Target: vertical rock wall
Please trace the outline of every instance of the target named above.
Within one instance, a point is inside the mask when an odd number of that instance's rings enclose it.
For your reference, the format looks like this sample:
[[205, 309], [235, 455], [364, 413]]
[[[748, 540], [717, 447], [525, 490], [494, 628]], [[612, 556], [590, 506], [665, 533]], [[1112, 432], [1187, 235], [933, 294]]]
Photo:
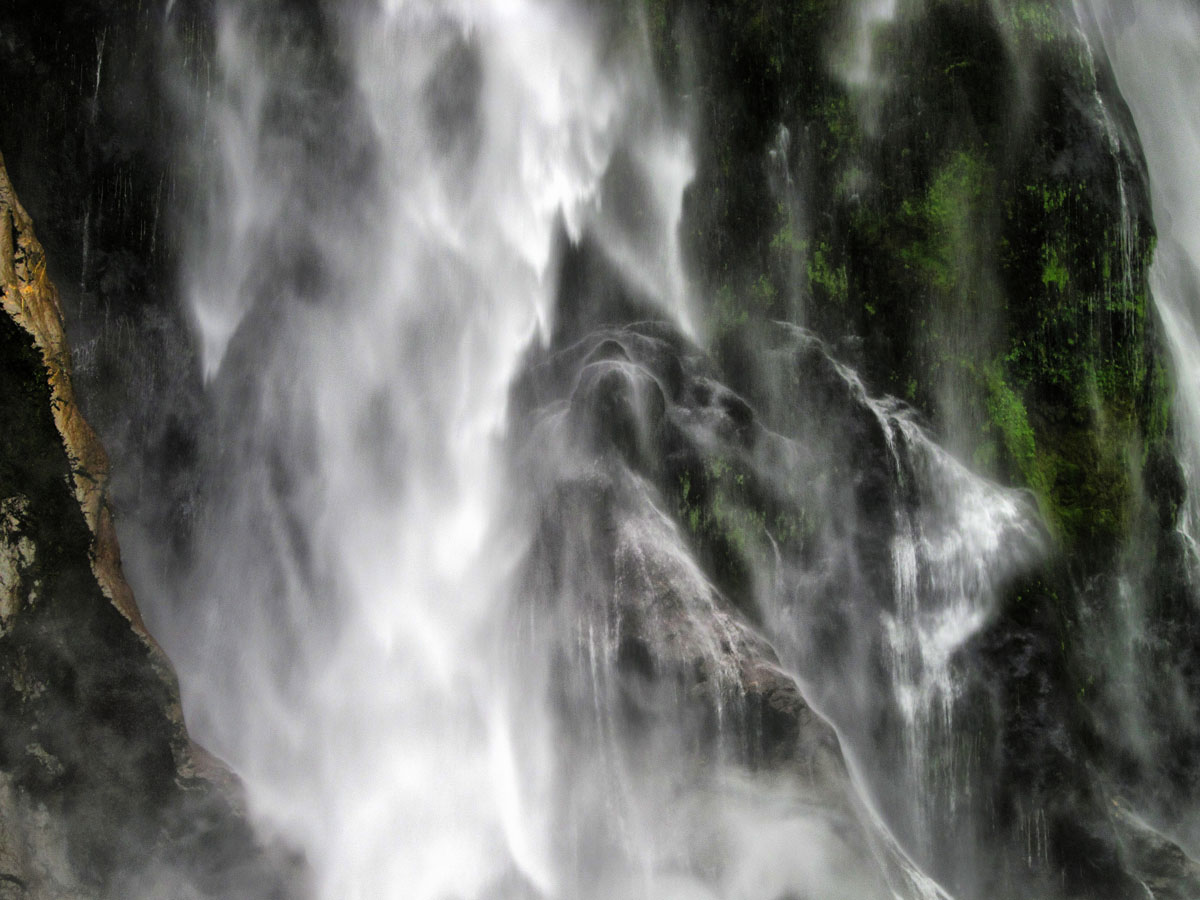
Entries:
[[0, 161], [0, 420], [5, 424], [0, 449], [0, 722], [0, 897], [42, 898], [171, 896], [270, 897], [287, 893], [228, 794], [217, 785], [228, 777], [188, 740], [171, 665], [146, 630], [124, 578], [106, 492], [108, 465], [105, 453], [76, 405], [58, 295], [47, 274], [45, 255]]

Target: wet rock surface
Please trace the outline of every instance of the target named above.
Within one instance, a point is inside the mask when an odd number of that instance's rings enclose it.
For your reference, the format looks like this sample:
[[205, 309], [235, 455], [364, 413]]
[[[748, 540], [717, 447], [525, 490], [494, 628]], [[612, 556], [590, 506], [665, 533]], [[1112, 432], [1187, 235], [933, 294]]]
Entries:
[[576, 635], [579, 643], [560, 648], [563, 661], [554, 689], [566, 741], [653, 748], [673, 747], [681, 779], [701, 782], [724, 766], [778, 780], [781, 803], [789, 796], [831, 827], [844, 851], [860, 859], [867, 891], [880, 891], [886, 880], [860, 816], [835, 731], [811, 706], [756, 623], [753, 555], [761, 551], [759, 533], [730, 534], [734, 521], [713, 516], [704, 471], [715, 461], [747, 473], [756, 447], [773, 441], [746, 402], [721, 384], [706, 357], [668, 324], [649, 321], [599, 328], [573, 342], [537, 354], [513, 390], [515, 432], [519, 434], [514, 464], [538, 486], [529, 512], [539, 523], [522, 575], [522, 603], [559, 624], [538, 633]]
[[[907, 532], [946, 553], [978, 503], [997, 503], [995, 527], [1008, 563], [964, 558], [967, 567], [998, 565], [988, 582], [963, 582], [961, 592], [997, 588], [988, 619], [947, 663], [960, 692], [953, 701], [955, 721], [993, 754], [976, 764], [966, 755], [959, 775], [976, 799], [937, 813], [964, 830], [974, 827], [969, 802], [988, 807], [995, 857], [940, 869], [966, 895], [1017, 896], [1043, 889], [1081, 898], [1184, 895], [1197, 869], [1171, 838], [1111, 813], [1112, 797], [1085, 764], [1092, 745], [1076, 707], [1075, 673], [1061, 651], [1061, 600], [1078, 589], [1036, 514], [1033, 498], [975, 479], [934, 445], [918, 412], [894, 398], [872, 396], [845, 359], [855, 348], [836, 351], [810, 332], [781, 323], [760, 334], [759, 365], [739, 378], [744, 395], [729, 388], [720, 365], [666, 323], [647, 321], [580, 329], [574, 322], [545, 351], [535, 351], [512, 393], [519, 476], [539, 485], [533, 512], [539, 522], [526, 572], [532, 603], [574, 620], [581, 645], [563, 651], [585, 656], [562, 671], [608, 671], [612, 682], [563, 685], [562, 710], [600, 709], [615, 697], [623, 729], [678, 729], [700, 757], [734, 759], [758, 771], [793, 773], [805, 795], [831, 811], [877, 871], [895, 874], [886, 851], [871, 857], [835, 734], [798, 689], [797, 672], [805, 672], [811, 691], [901, 784], [905, 753], [896, 740], [908, 727], [898, 706], [894, 638], [882, 623], [903, 612], [905, 586], [895, 560]], [[621, 297], [620, 276], [597, 256], [586, 264], [591, 281], [567, 281], [564, 290], [588, 290], [608, 276], [607, 296]], [[944, 559], [919, 562], [918, 580], [943, 577]], [[959, 834], [936, 837], [938, 859], [953, 844], [967, 851]], [[616, 323], [630, 316], [628, 301], [607, 307]], [[877, 699], [859, 706], [843, 698], [854, 691]], [[555, 609], [556, 598], [579, 598], [579, 607]], [[980, 492], [959, 508], [957, 493]], [[568, 731], [591, 733], [574, 718]], [[1094, 603], [1112, 587], [1096, 585]], [[876, 785], [885, 805], [891, 786]], [[953, 742], [935, 752], [961, 753]], [[923, 591], [947, 590], [924, 580]]]
[[269, 857], [220, 784], [229, 776], [187, 738], [172, 667], [144, 627], [121, 568], [107, 497], [107, 461], [96, 437], [80, 414], [72, 393], [70, 361], [57, 294], [46, 273], [45, 257], [0, 162], [0, 284], [4, 315], [0, 317], [0, 399], [6, 431], [0, 459], [0, 712], [5, 725], [0, 747], [0, 889], [22, 898], [183, 896], [264, 898], [286, 896], [286, 854]]

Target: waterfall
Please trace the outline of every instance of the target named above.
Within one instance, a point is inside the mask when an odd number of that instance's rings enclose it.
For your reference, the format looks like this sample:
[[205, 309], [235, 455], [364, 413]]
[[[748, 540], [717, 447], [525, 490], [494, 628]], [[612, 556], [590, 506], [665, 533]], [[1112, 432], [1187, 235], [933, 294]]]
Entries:
[[[781, 481], [813, 484], [824, 519], [817, 527], [815, 563], [790, 560], [786, 575], [765, 602], [768, 635], [805, 681], [808, 693], [839, 729], [863, 791], [914, 859], [927, 866], [944, 854], [947, 833], [953, 833], [960, 863], [981, 849], [973, 831], [982, 814], [971, 797], [985, 763], [971, 741], [967, 691], [973, 674], [972, 641], [995, 620], [1004, 586], [1037, 564], [1047, 550], [1046, 535], [1029, 497], [982, 479], [938, 445], [918, 421], [914, 411], [897, 398], [872, 396], [852, 368], [833, 359], [820, 341], [800, 329], [791, 329], [767, 365], [774, 372], [801, 372], [799, 427], [816, 420], [827, 424], [818, 437], [802, 429], [792, 440], [811, 449], [796, 453], [794, 468], [778, 467]], [[849, 474], [837, 475], [842, 460], [851, 460]]]
[[[1175, 448], [1186, 486], [1177, 526], [1186, 546], [1186, 568], [1191, 580], [1185, 616], [1196, 609], [1196, 552], [1200, 516], [1200, 268], [1200, 195], [1193, 169], [1200, 156], [1200, 116], [1194, 103], [1200, 78], [1200, 9], [1188, 2], [1140, 3], [1128, 7], [1099, 1], [1080, 5], [1098, 30], [1141, 139], [1149, 172], [1150, 191], [1158, 240], [1149, 283], [1173, 367]], [[1165, 713], [1159, 730], [1173, 737], [1196, 734], [1198, 721], [1186, 675], [1186, 650], [1154, 643], [1155, 609], [1138, 596], [1129, 617], [1135, 654], [1125, 665], [1135, 670], [1134, 679]], [[1200, 826], [1191, 792], [1171, 800], [1176, 788], [1157, 786], [1162, 795], [1143, 804], [1149, 819], [1178, 837], [1193, 854], [1200, 845]], [[1152, 736], [1143, 703], [1132, 702], [1124, 738], [1145, 758], [1162, 751]]]
[[[1139, 131], [1149, 168], [1151, 193], [1159, 239], [1150, 280], [1156, 307], [1162, 319], [1176, 371], [1175, 409], [1179, 426], [1178, 447], [1189, 485], [1200, 484], [1200, 365], [1197, 361], [1200, 269], [1200, 192], [1191, 171], [1200, 154], [1200, 118], [1194, 105], [1195, 87], [1200, 81], [1200, 14], [1191, 3], [1138, 4], [1126, 9], [1099, 2], [1089, 5], [1100, 22], [1106, 48]], [[1180, 526], [1195, 543], [1200, 516], [1198, 491], [1191, 489]]]
[[[958, 377], [1019, 420], [1011, 433], [988, 432], [992, 457], [1036, 449], [1017, 380], [1004, 381], [997, 307], [1005, 302], [991, 251], [997, 172], [951, 142], [928, 157], [896, 210], [868, 211], [899, 226], [893, 269], [924, 273], [928, 293], [900, 299], [919, 311], [940, 290], [967, 311], [913, 316], [948, 345], [923, 399], [961, 405], [932, 422], [917, 390], [871, 382], [860, 333], [830, 334], [831, 308], [858, 303], [842, 252], [870, 254], [894, 238], [871, 232], [850, 250], [815, 238], [826, 219], [845, 230], [887, 179], [870, 167], [908, 158], [912, 148], [887, 146], [900, 34], [919, 34], [928, 3], [848, 2], [823, 40], [831, 102], [766, 128], [761, 159], [703, 158], [703, 91], [671, 99], [655, 63], [658, 5], [527, 0], [361, 0], [351, 3], [219, 2], [211, 8], [211, 44], [175, 33], [168, 82], [182, 121], [179, 291], [204, 386], [202, 486], [179, 573], [134, 561], [151, 627], [177, 665], [190, 731], [244, 779], [251, 818], [263, 834], [303, 856], [319, 900], [936, 900], [1021, 897], [1026, 884], [1052, 884], [1053, 812], [1033, 788], [998, 786], [1000, 691], [986, 648], [1023, 578], [1045, 574], [1060, 546], [1031, 472], [956, 455], [977, 429]], [[1146, 146], [1161, 241], [1151, 284], [1175, 356], [1177, 441], [1189, 483], [1200, 484], [1199, 203], [1185, 166], [1200, 156], [1200, 127], [1188, 103], [1200, 32], [1195, 8], [1172, 0], [1127, 22], [1102, 0], [1080, 4], [1093, 12]], [[726, 240], [689, 187], [705, 165], [723, 172], [704, 189], [733, 189], [730, 167], [758, 168], [787, 229], [760, 242], [786, 255], [784, 304], [758, 258], [747, 263], [750, 299], [735, 296], [736, 276], [706, 286], [689, 251]], [[1087, 86], [1116, 175], [1121, 309], [1134, 307], [1135, 219], [1115, 98]], [[844, 141], [836, 217], [813, 202], [817, 124]], [[1127, 629], [1111, 641], [1130, 657], [1140, 645], [1138, 586], [1128, 570], [1115, 591]], [[994, 2], [978, 15], [1053, 32], [1044, 15]], [[754, 339], [747, 359], [728, 364], [721, 342], [742, 325]], [[1168, 52], [1177, 90], [1161, 90], [1162, 68], [1142, 62]], [[1200, 502], [1193, 490], [1181, 525], [1195, 544]], [[934, 74], [976, 77], [968, 61], [945, 58]], [[186, 3], [167, 3], [168, 26], [188, 31]], [[965, 13], [941, 6], [937, 22], [968, 32]], [[689, 18], [672, 35], [688, 64]]]
[[[203, 606], [162, 627], [185, 676], [185, 701], [196, 732], [245, 776], [254, 813], [304, 851], [316, 873], [321, 897], [480, 897], [515, 878], [548, 890], [554, 880], [537, 803], [517, 780], [513, 729], [524, 728], [524, 751], [550, 757], [536, 723], [509, 721], [505, 664], [497, 652], [501, 588], [528, 538], [523, 521], [502, 519], [507, 478], [500, 460], [509, 385], [525, 347], [546, 341], [553, 327], [556, 247], [589, 229], [685, 328], [683, 283], [672, 233], [690, 168], [687, 142], [661, 115], [640, 47], [607, 59], [585, 10], [533, 1], [356, 4], [314, 25], [231, 3], [218, 6], [215, 59], [206, 96], [192, 98], [206, 183], [191, 240], [184, 286], [220, 426], [220, 500], [187, 590]], [[602, 180], [615, 157], [654, 189], [644, 199], [642, 233], [631, 236], [601, 199]], [[338, 42], [345, 56], [325, 59], [322, 41]], [[333, 98], [317, 77], [341, 81]]]
[[[226, 5], [217, 9], [215, 64], [194, 104], [204, 190], [191, 231], [184, 286], [218, 423], [216, 495], [184, 593], [197, 600], [156, 625], [179, 664], [192, 729], [245, 778], [255, 819], [306, 855], [320, 897], [754, 897], [802, 889], [858, 900], [878, 891], [820, 797], [738, 763], [752, 748], [750, 685], [775, 684], [771, 653], [717, 594], [644, 476], [619, 468], [602, 482], [615, 496], [612, 526], [590, 526], [586, 504], [559, 525], [553, 551], [536, 524], [579, 477], [578, 423], [557, 404], [530, 407], [533, 445], [515, 470], [505, 463], [510, 418], [509, 388], [524, 359], [574, 322], [556, 320], [559, 261], [565, 243], [603, 259], [608, 274], [686, 337], [696, 331], [676, 234], [691, 166], [688, 139], [663, 113], [640, 30], [598, 21], [580, 8], [533, 2], [364, 5], [313, 25]], [[681, 694], [628, 674], [638, 641], [650, 641], [656, 666], [703, 667], [717, 735], [716, 766], [698, 773], [676, 767], [704, 731]], [[590, 372], [644, 381], [650, 345], [614, 335], [634, 363], [592, 363], [579, 372], [573, 407], [588, 404]], [[890, 844], [903, 896], [938, 896], [932, 882]], [[666, 725], [636, 737], [627, 721], [630, 692]], [[602, 532], [616, 528], [614, 582], [605, 582]], [[657, 372], [634, 411], [642, 418], [664, 376]], [[545, 586], [538, 572], [566, 566], [568, 581]], [[553, 493], [542, 507], [521, 498], [542, 483]], [[346, 48], [336, 60], [322, 57], [322, 40]], [[614, 27], [620, 50], [601, 44]]]
[[[192, 728], [245, 778], [255, 817], [307, 856], [321, 897], [731, 897], [817, 890], [821, 897], [871, 897], [878, 888], [852, 873], [854, 854], [818, 800], [740, 763], [756, 752], [753, 691], [775, 664], [698, 564], [654, 478], [659, 392], [671, 393], [659, 359], [677, 340], [617, 333], [567, 365], [549, 389], [567, 395], [513, 413], [509, 385], [557, 334], [590, 316], [556, 309], [560, 294], [586, 305], [611, 279], [687, 338], [698, 332], [676, 235], [691, 167], [688, 137], [663, 111], [641, 31], [564, 4], [492, 2], [361, 4], [312, 22], [228, 4], [217, 8], [215, 57], [201, 96], [192, 97], [204, 190], [189, 227], [184, 288], [218, 422], [217, 493], [185, 592], [199, 601], [159, 627], [179, 663]], [[861, 508], [815, 527], [816, 540], [842, 562], [813, 572], [777, 546], [777, 578], [758, 589], [768, 635], [844, 735], [858, 770], [865, 819], [901, 897], [945, 896], [920, 865], [967, 779], [955, 744], [956, 654], [995, 613], [994, 586], [1036, 557], [1039, 538], [1028, 503], [972, 474], [933, 442], [901, 402], [870, 396], [853, 371], [832, 361], [835, 384], [878, 440], [886, 510]], [[610, 383], [623, 384], [646, 462], [583, 476], [578, 416]], [[820, 475], [848, 445], [790, 431], [777, 436], [793, 466], [759, 474], [789, 504], [798, 484], [827, 479], [816, 504], [834, 509], [853, 483]], [[629, 661], [648, 651], [656, 668], [701, 666], [713, 723], [699, 726], [687, 709], [698, 687], [663, 691], [661, 676], [630, 686]], [[860, 634], [852, 662], [817, 671], [811, 636], [840, 603], [855, 611], [844, 625]], [[703, 477], [722, 481], [741, 451], [704, 419], [682, 426], [697, 446], [719, 453]], [[713, 726], [715, 767], [693, 774], [674, 766]], [[870, 31], [895, 11], [884, 3], [861, 16], [857, 69], [870, 74]], [[666, 724], [640, 737], [625, 720], [630, 692]], [[566, 490], [611, 496], [612, 521], [592, 524], [587, 501], [571, 507]], [[861, 535], [872, 515], [890, 562], [880, 571]], [[707, 400], [669, 399], [667, 417], [690, 423]], [[538, 519], [563, 503], [576, 512], [545, 536]], [[893, 718], [902, 746], [877, 746], [870, 733]], [[575, 258], [590, 273], [600, 257], [606, 271], [563, 284]], [[805, 608], [804, 592], [822, 593], [834, 607]], [[882, 689], [869, 673], [882, 663], [893, 681]], [[603, 553], [614, 528], [611, 584]], [[504, 461], [532, 435], [516, 469]], [[843, 678], [857, 701], [835, 702]]]

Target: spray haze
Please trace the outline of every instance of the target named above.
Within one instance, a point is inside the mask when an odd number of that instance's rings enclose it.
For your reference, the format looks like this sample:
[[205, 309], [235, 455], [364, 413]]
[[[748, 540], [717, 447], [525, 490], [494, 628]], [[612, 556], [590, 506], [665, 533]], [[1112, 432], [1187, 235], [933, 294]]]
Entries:
[[[505, 897], [521, 883], [551, 892], [556, 878], [544, 792], [525, 784], [526, 770], [556, 756], [536, 706], [518, 727], [511, 705], [524, 694], [504, 647], [503, 595], [527, 538], [521, 518], [504, 520], [508, 482], [501, 455], [509, 383], [529, 342], [547, 341], [553, 326], [558, 232], [577, 242], [587, 228], [673, 313], [683, 314], [682, 286], [672, 234], [688, 169], [686, 142], [658, 114], [645, 59], [603, 59], [589, 16], [566, 5], [487, 3], [357, 4], [307, 22], [278, 10], [219, 6], [212, 95], [193, 100], [213, 182], [187, 264], [186, 291], [217, 409], [221, 443], [218, 501], [189, 589], [207, 608], [162, 625], [165, 635], [189, 636], [175, 656], [195, 678], [184, 695], [197, 729], [246, 776], [253, 810], [309, 856], [321, 897]], [[650, 185], [636, 242], [601, 208], [601, 184], [617, 152], [632, 176]]]

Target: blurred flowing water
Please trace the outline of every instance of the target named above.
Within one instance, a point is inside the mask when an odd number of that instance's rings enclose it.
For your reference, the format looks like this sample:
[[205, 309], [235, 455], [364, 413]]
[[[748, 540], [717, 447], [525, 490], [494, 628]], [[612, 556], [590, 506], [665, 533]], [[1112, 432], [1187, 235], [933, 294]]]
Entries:
[[[185, 244], [182, 286], [213, 411], [208, 497], [187, 577], [141, 589], [181, 598], [147, 614], [178, 667], [191, 731], [244, 777], [254, 820], [305, 854], [319, 898], [686, 900], [948, 898], [942, 872], [969, 886], [968, 871], [988, 854], [987, 811], [972, 790], [988, 773], [968, 712], [971, 642], [996, 616], [1004, 586], [1042, 560], [1048, 541], [1031, 497], [983, 479], [946, 451], [903, 401], [871, 395], [856, 373], [806, 330], [780, 324], [758, 362], [762, 401], [755, 410], [724, 386], [700, 348], [704, 307], [690, 292], [678, 234], [693, 163], [687, 125], [663, 103], [640, 16], [541, 0], [363, 0], [308, 16], [276, 3], [217, 3], [212, 58], [179, 60], [190, 76], [173, 87], [189, 114], [195, 201], [180, 220]], [[1177, 168], [1196, 157], [1200, 132], [1179, 88], [1179, 108], [1146, 107], [1174, 123], [1162, 140], [1146, 138], [1158, 210], [1168, 212], [1154, 287], [1177, 352], [1180, 420], [1200, 429], [1200, 393], [1189, 391], [1200, 205]], [[842, 77], [863, 94], [868, 131], [878, 70], [870, 35], [897, 16], [897, 2], [858, 3], [848, 33]], [[698, 552], [695, 533], [706, 517], [737, 523], [744, 571], [725, 585]], [[805, 724], [806, 703], [833, 724], [793, 759], [769, 761], [772, 716], [781, 705]], [[1196, 10], [1165, 3], [1156, 14], [1170, 31], [1181, 83], [1196, 76]], [[1111, 48], [1126, 94], [1134, 92], [1141, 54]], [[1044, 840], [1034, 813], [1029, 828], [1031, 858]], [[759, 521], [751, 494], [775, 515]]]
[[[779, 425], [800, 450], [802, 461], [792, 470], [780, 466], [776, 476], [786, 483], [802, 483], [816, 496], [807, 502], [825, 513], [817, 528], [815, 561], [790, 561], [765, 600], [767, 633], [792, 669], [801, 675], [809, 697], [837, 727], [861, 793], [920, 865], [953, 875], [968, 884], [989, 850], [986, 825], [991, 813], [980, 803], [990, 774], [987, 751], [977, 741], [981, 720], [972, 717], [969, 689], [978, 673], [972, 640], [997, 617], [1002, 589], [1045, 557], [1047, 537], [1031, 497], [982, 479], [938, 445], [906, 404], [891, 397], [872, 397], [852, 368], [832, 359], [818, 339], [796, 328], [785, 343], [769, 355], [766, 369], [781, 374], [799, 370], [801, 387]], [[812, 422], [825, 423], [819, 434], [813, 434]]]
[[[188, 589], [204, 603], [166, 631], [189, 636], [176, 652], [195, 729], [245, 776], [256, 811], [308, 854], [324, 897], [477, 897], [517, 871], [543, 888], [554, 879], [537, 798], [525, 796], [513, 751], [514, 729], [522, 729], [526, 752], [550, 756], [536, 721], [514, 722], [505, 707], [511, 674], [499, 654], [503, 589], [528, 534], [501, 512], [507, 486], [500, 458], [509, 382], [527, 345], [546, 341], [551, 322], [556, 234], [607, 233], [599, 201], [600, 180], [619, 148], [652, 188], [644, 234], [610, 236], [628, 271], [657, 289], [667, 316], [688, 320], [672, 233], [690, 166], [687, 144], [659, 116], [643, 59], [604, 59], [583, 12], [534, 2], [349, 4], [329, 26], [344, 56], [331, 60], [301, 26], [263, 8], [221, 5], [207, 95], [194, 98], [207, 196], [187, 259], [185, 287], [221, 429], [223, 486]], [[339, 78], [339, 96], [321, 96]]]
[[[1186, 547], [1186, 566], [1191, 584], [1184, 603], [1193, 616], [1199, 600], [1197, 541], [1200, 524], [1200, 184], [1195, 177], [1200, 148], [1200, 7], [1186, 0], [1128, 4], [1091, 0], [1076, 5], [1098, 32], [1139, 133], [1148, 168], [1151, 197], [1158, 239], [1150, 280], [1155, 309], [1161, 322], [1174, 369], [1175, 450], [1187, 489], [1181, 504], [1178, 528]], [[1162, 744], [1154, 742], [1146, 715], [1146, 696], [1162, 710], [1166, 722], [1158, 727], [1170, 737], [1197, 734], [1200, 720], [1186, 681], [1187, 649], [1167, 646], [1156, 630], [1156, 608], [1136, 594], [1128, 599], [1131, 649], [1124, 663], [1143, 694], [1130, 700], [1128, 714], [1121, 718], [1125, 739], [1154, 771], [1162, 765], [1152, 757], [1163, 753]], [[1142, 810], [1154, 824], [1168, 832], [1192, 854], [1200, 853], [1200, 821], [1194, 791], [1162, 784]]]

